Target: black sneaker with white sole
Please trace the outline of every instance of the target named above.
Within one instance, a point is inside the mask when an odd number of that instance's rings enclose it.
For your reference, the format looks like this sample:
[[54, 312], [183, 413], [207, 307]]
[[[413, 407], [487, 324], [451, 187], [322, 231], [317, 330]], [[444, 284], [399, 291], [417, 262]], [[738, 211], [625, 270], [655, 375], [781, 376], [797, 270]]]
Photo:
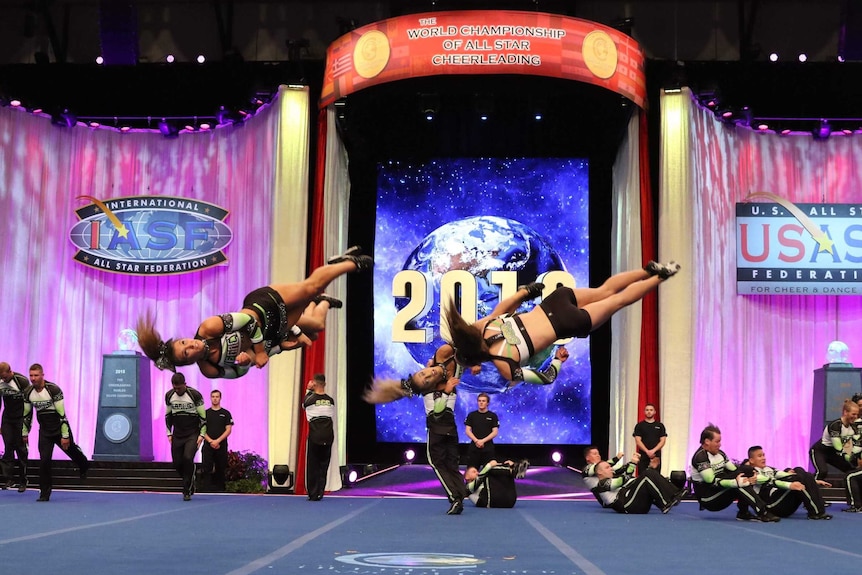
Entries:
[[356, 266], [356, 272], [363, 271], [373, 268], [373, 260], [371, 256], [365, 255], [361, 255], [362, 249], [360, 246], [352, 246], [343, 253], [342, 254], [330, 257], [326, 262], [330, 265], [340, 263], [346, 261], [352, 261]]

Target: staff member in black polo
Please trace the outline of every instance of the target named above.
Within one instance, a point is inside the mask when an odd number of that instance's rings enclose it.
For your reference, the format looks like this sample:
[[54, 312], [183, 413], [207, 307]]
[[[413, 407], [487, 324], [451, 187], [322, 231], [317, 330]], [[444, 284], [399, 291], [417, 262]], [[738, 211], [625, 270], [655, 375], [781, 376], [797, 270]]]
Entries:
[[477, 410], [470, 412], [465, 419], [465, 432], [471, 441], [467, 448], [467, 464], [481, 470], [487, 463], [495, 459], [496, 454], [493, 439], [498, 435], [499, 427], [499, 418], [494, 412], [489, 410], [490, 399], [488, 394], [483, 392], [477, 396]]
[[211, 393], [211, 407], [206, 410], [206, 432], [204, 439], [202, 451], [202, 464], [204, 477], [209, 479], [209, 484], [214, 491], [225, 491], [225, 475], [228, 464], [228, 437], [231, 433], [234, 424], [231, 413], [221, 406], [222, 392], [214, 389]]

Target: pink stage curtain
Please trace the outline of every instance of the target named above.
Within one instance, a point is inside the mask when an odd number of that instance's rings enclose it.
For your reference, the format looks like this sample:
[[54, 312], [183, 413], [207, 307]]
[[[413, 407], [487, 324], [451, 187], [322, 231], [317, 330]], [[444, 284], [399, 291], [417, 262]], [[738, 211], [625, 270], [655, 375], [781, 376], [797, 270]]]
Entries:
[[[102, 356], [116, 350], [119, 330], [134, 327], [138, 316], [150, 308], [157, 312], [157, 324], [163, 336], [193, 336], [200, 321], [206, 316], [239, 309], [245, 293], [269, 282], [270, 230], [264, 225], [272, 206], [277, 114], [267, 108], [239, 129], [226, 128], [167, 139], [159, 134], [54, 127], [48, 119], [10, 108], [0, 108], [0, 209], [4, 222], [0, 238], [4, 327], [0, 332], [0, 360], [10, 362], [14, 370], [26, 374], [31, 363], [42, 363], [46, 377], [64, 389], [67, 413], [77, 440], [88, 457], [93, 452]], [[163, 195], [207, 201], [230, 210], [227, 222], [233, 232], [233, 241], [226, 249], [227, 265], [194, 273], [156, 277], [119, 275], [86, 267], [72, 260], [75, 250], [67, 234], [76, 220], [75, 210], [89, 202], [75, 198], [83, 194], [101, 199], [145, 195]], [[210, 389], [222, 389], [224, 406], [232, 412], [236, 424], [230, 440], [231, 449], [255, 451], [267, 457], [267, 370], [255, 370], [240, 380], [206, 380], [193, 365], [183, 369], [191, 386], [203, 392], [208, 406]], [[170, 373], [151, 368], [153, 447], [156, 461], [171, 460], [164, 425], [164, 394], [170, 385]]]
[[[750, 192], [768, 191], [794, 202], [858, 203], [862, 195], [862, 138], [833, 136], [826, 141], [816, 141], [810, 136], [779, 136], [728, 126], [716, 120], [713, 114], [690, 103], [688, 116], [691, 126], [689, 157], [691, 164], [693, 237], [676, 239], [677, 244], [689, 244], [693, 261], [683, 267], [684, 274], [692, 274], [692, 315], [691, 416], [689, 425], [688, 458], [697, 446], [701, 429], [711, 421], [723, 430], [723, 448], [730, 457], [744, 459], [748, 447], [757, 443], [764, 447], [770, 464], [777, 467], [807, 465], [812, 400], [813, 370], [825, 364], [827, 345], [833, 340], [842, 340], [850, 347], [850, 361], [862, 366], [862, 296], [743, 296], [736, 293], [735, 271], [736, 267], [735, 203], [743, 201]], [[683, 349], [690, 345], [686, 340], [675, 342]]]

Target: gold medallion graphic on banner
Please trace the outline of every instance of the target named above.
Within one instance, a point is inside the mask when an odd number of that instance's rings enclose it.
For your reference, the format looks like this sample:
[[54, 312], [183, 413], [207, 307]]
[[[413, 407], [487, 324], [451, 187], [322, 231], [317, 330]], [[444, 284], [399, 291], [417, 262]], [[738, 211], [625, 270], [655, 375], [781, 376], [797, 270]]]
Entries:
[[354, 67], [358, 75], [364, 78], [373, 78], [383, 71], [388, 62], [391, 52], [388, 37], [383, 33], [374, 29], [362, 35], [356, 43], [353, 54], [353, 59]]
[[618, 57], [617, 50], [613, 40], [606, 32], [599, 30], [595, 30], [586, 35], [583, 42], [582, 49], [583, 56], [586, 67], [596, 76], [602, 79], [608, 79], [615, 73], [617, 65]]

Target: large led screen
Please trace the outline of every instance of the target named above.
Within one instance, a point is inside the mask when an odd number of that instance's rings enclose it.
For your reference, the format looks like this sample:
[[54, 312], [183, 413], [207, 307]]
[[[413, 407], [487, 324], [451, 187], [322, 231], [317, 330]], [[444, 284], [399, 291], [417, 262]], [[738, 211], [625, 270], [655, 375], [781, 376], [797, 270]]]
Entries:
[[[587, 287], [589, 278], [589, 171], [586, 159], [558, 158], [466, 158], [419, 161], [392, 161], [379, 165], [374, 255], [374, 357], [376, 377], [401, 379], [423, 366], [443, 342], [440, 331], [440, 301], [458, 295], [462, 314], [469, 322], [489, 314], [501, 297], [515, 292], [519, 286], [543, 277], [547, 291], [557, 285]], [[491, 394], [490, 409], [500, 417], [500, 431], [495, 443], [528, 444], [589, 444], [591, 440], [591, 370], [588, 339], [563, 340], [571, 356], [551, 385], [521, 384], [510, 389], [489, 363], [478, 375], [464, 374], [457, 389], [456, 419], [461, 427], [468, 412], [476, 409], [476, 395], [483, 390]], [[426, 442], [425, 415], [421, 398], [415, 397], [376, 406], [376, 434], [379, 442]], [[530, 310], [540, 299], [524, 303], [519, 311]]]

